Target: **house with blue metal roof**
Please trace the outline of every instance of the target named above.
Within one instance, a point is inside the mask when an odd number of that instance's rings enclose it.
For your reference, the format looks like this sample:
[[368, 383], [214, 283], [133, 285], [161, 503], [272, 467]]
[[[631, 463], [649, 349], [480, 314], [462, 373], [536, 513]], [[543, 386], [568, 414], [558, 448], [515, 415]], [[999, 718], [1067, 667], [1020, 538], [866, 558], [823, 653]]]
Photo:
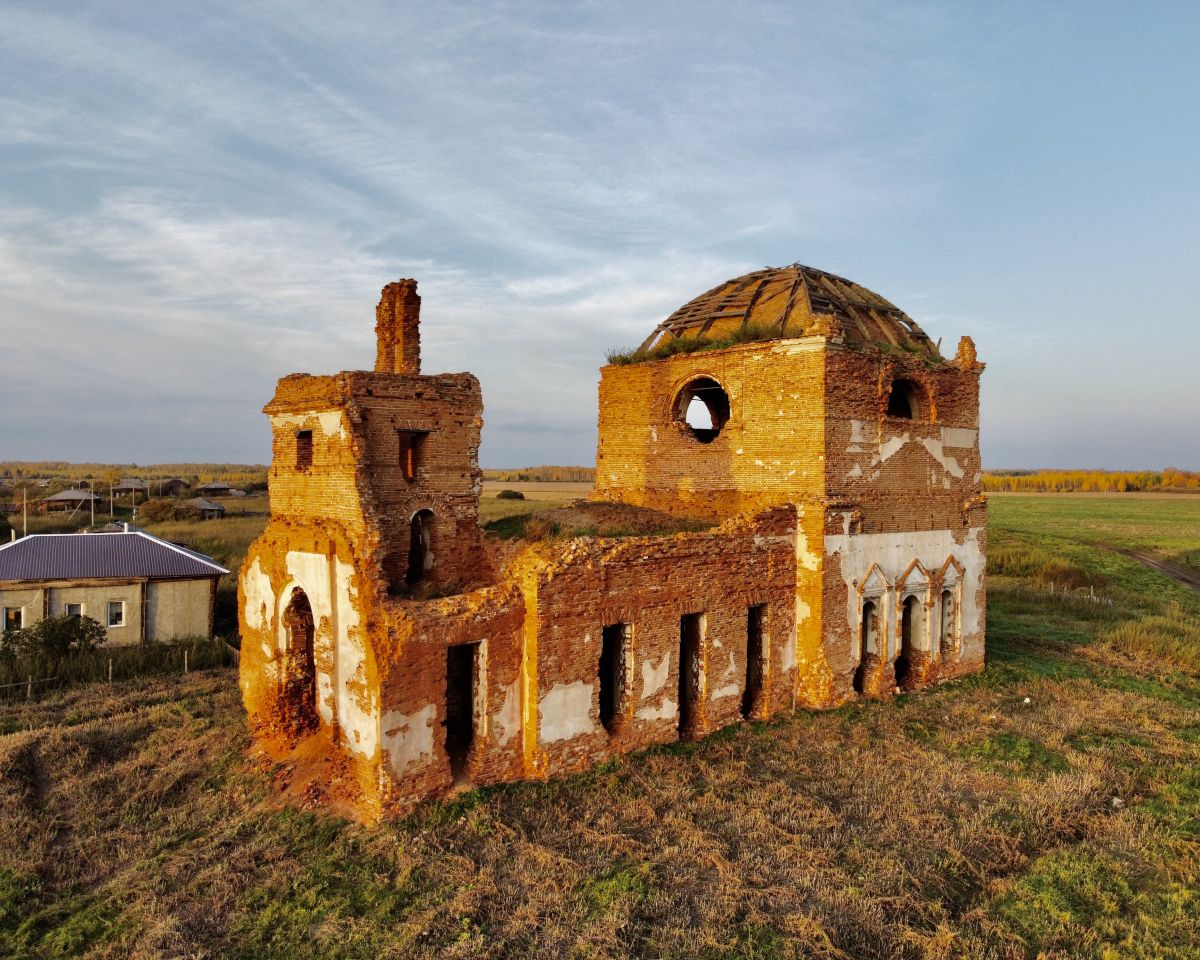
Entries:
[[219, 578], [229, 572], [210, 557], [128, 527], [117, 532], [31, 535], [0, 546], [0, 607], [3, 631], [27, 627], [48, 616], [79, 615], [94, 618], [106, 628], [110, 645], [126, 645], [212, 635], [216, 589]]

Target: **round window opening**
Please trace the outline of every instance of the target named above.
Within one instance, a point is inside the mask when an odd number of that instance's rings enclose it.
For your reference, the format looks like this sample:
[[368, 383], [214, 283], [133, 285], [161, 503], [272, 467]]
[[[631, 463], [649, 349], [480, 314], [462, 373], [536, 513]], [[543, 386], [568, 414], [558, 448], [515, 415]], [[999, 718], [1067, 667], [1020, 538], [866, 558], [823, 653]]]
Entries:
[[678, 394], [675, 405], [675, 419], [699, 442], [708, 443], [717, 437], [730, 418], [730, 403], [728, 395], [717, 381], [708, 377], [701, 377], [688, 383]]
[[898, 379], [892, 383], [891, 389], [888, 400], [887, 416], [895, 418], [908, 419], [919, 419], [921, 415], [921, 406], [920, 402], [921, 390], [918, 384], [911, 380], [905, 379]]

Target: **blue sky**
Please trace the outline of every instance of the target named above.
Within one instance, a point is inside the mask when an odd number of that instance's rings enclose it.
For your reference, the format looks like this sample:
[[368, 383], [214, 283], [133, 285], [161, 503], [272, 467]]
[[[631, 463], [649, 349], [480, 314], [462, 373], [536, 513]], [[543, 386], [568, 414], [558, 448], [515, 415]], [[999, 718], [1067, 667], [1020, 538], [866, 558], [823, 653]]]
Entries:
[[1200, 6], [1190, 3], [509, 3], [0, 3], [0, 329], [6, 364], [0, 383], [0, 459], [265, 462], [270, 452], [263, 406], [281, 374], [367, 368], [373, 363], [373, 309], [382, 284], [406, 275], [420, 280], [425, 372], [472, 370], [484, 383], [484, 466], [593, 462], [597, 371], [607, 348], [636, 345], [672, 309], [724, 279], [764, 266], [799, 261], [852, 278], [897, 303], [949, 349], [967, 332], [985, 362], [982, 421], [985, 466], [1200, 467]]

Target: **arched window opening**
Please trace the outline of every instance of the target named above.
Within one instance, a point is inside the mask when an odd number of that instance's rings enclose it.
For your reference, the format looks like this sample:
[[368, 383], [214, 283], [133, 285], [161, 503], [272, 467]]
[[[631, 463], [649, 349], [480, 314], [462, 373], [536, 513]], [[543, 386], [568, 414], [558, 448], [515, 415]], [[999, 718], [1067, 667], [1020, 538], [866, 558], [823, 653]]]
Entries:
[[315, 727], [317, 722], [316, 709], [316, 676], [314, 646], [315, 625], [310, 602], [303, 589], [295, 588], [281, 620], [286, 634], [287, 651], [292, 666], [287, 679], [287, 694], [288, 706], [302, 727]]
[[729, 420], [730, 414], [730, 401], [728, 395], [717, 381], [709, 377], [701, 377], [689, 382], [676, 397], [674, 417], [695, 439], [702, 443], [708, 443], [715, 439]]
[[412, 585], [422, 581], [432, 569], [434, 564], [433, 545], [433, 527], [434, 515], [431, 510], [423, 509], [415, 514], [410, 523], [410, 545], [407, 571], [405, 579], [407, 584]]
[[909, 596], [903, 601], [901, 621], [901, 639], [900, 652], [895, 665], [896, 686], [907, 690], [913, 682], [912, 672], [914, 653], [921, 644], [923, 623], [921, 600], [915, 596]]
[[861, 694], [865, 691], [865, 684], [868, 667], [868, 656], [877, 652], [878, 626], [877, 611], [874, 601], [866, 601], [863, 606], [859, 637], [858, 663], [853, 680], [853, 688], [856, 693]]
[[921, 395], [921, 387], [912, 380], [904, 379], [896, 379], [892, 384], [888, 400], [887, 416], [902, 419], [919, 419], [922, 414], [920, 399]]
[[941, 613], [940, 636], [940, 648], [942, 653], [951, 652], [958, 648], [957, 621], [954, 596], [951, 590], [944, 590], [941, 595], [940, 609]]

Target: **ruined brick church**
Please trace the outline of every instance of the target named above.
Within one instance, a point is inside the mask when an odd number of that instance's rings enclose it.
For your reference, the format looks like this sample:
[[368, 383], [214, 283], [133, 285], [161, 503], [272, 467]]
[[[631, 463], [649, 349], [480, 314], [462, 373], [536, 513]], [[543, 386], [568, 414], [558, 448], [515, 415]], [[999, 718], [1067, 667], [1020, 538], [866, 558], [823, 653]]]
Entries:
[[707, 733], [737, 722], [908, 690], [982, 669], [984, 656], [986, 504], [980, 488], [978, 396], [982, 365], [966, 336], [951, 361], [908, 316], [885, 299], [845, 279], [798, 264], [737, 277], [692, 300], [661, 323], [639, 350], [601, 369], [596, 484], [591, 498], [564, 511], [558, 534], [503, 541], [480, 528], [482, 394], [472, 374], [421, 374], [417, 283], [405, 280], [385, 286], [377, 311], [378, 354], [374, 370], [284, 377], [265, 410], [273, 429], [270, 525], [250, 549], [240, 575], [241, 687], [256, 741], [275, 757], [321, 757], [330, 767], [322, 785], [369, 817], [392, 815], [452, 788], [576, 772], [614, 754]]

